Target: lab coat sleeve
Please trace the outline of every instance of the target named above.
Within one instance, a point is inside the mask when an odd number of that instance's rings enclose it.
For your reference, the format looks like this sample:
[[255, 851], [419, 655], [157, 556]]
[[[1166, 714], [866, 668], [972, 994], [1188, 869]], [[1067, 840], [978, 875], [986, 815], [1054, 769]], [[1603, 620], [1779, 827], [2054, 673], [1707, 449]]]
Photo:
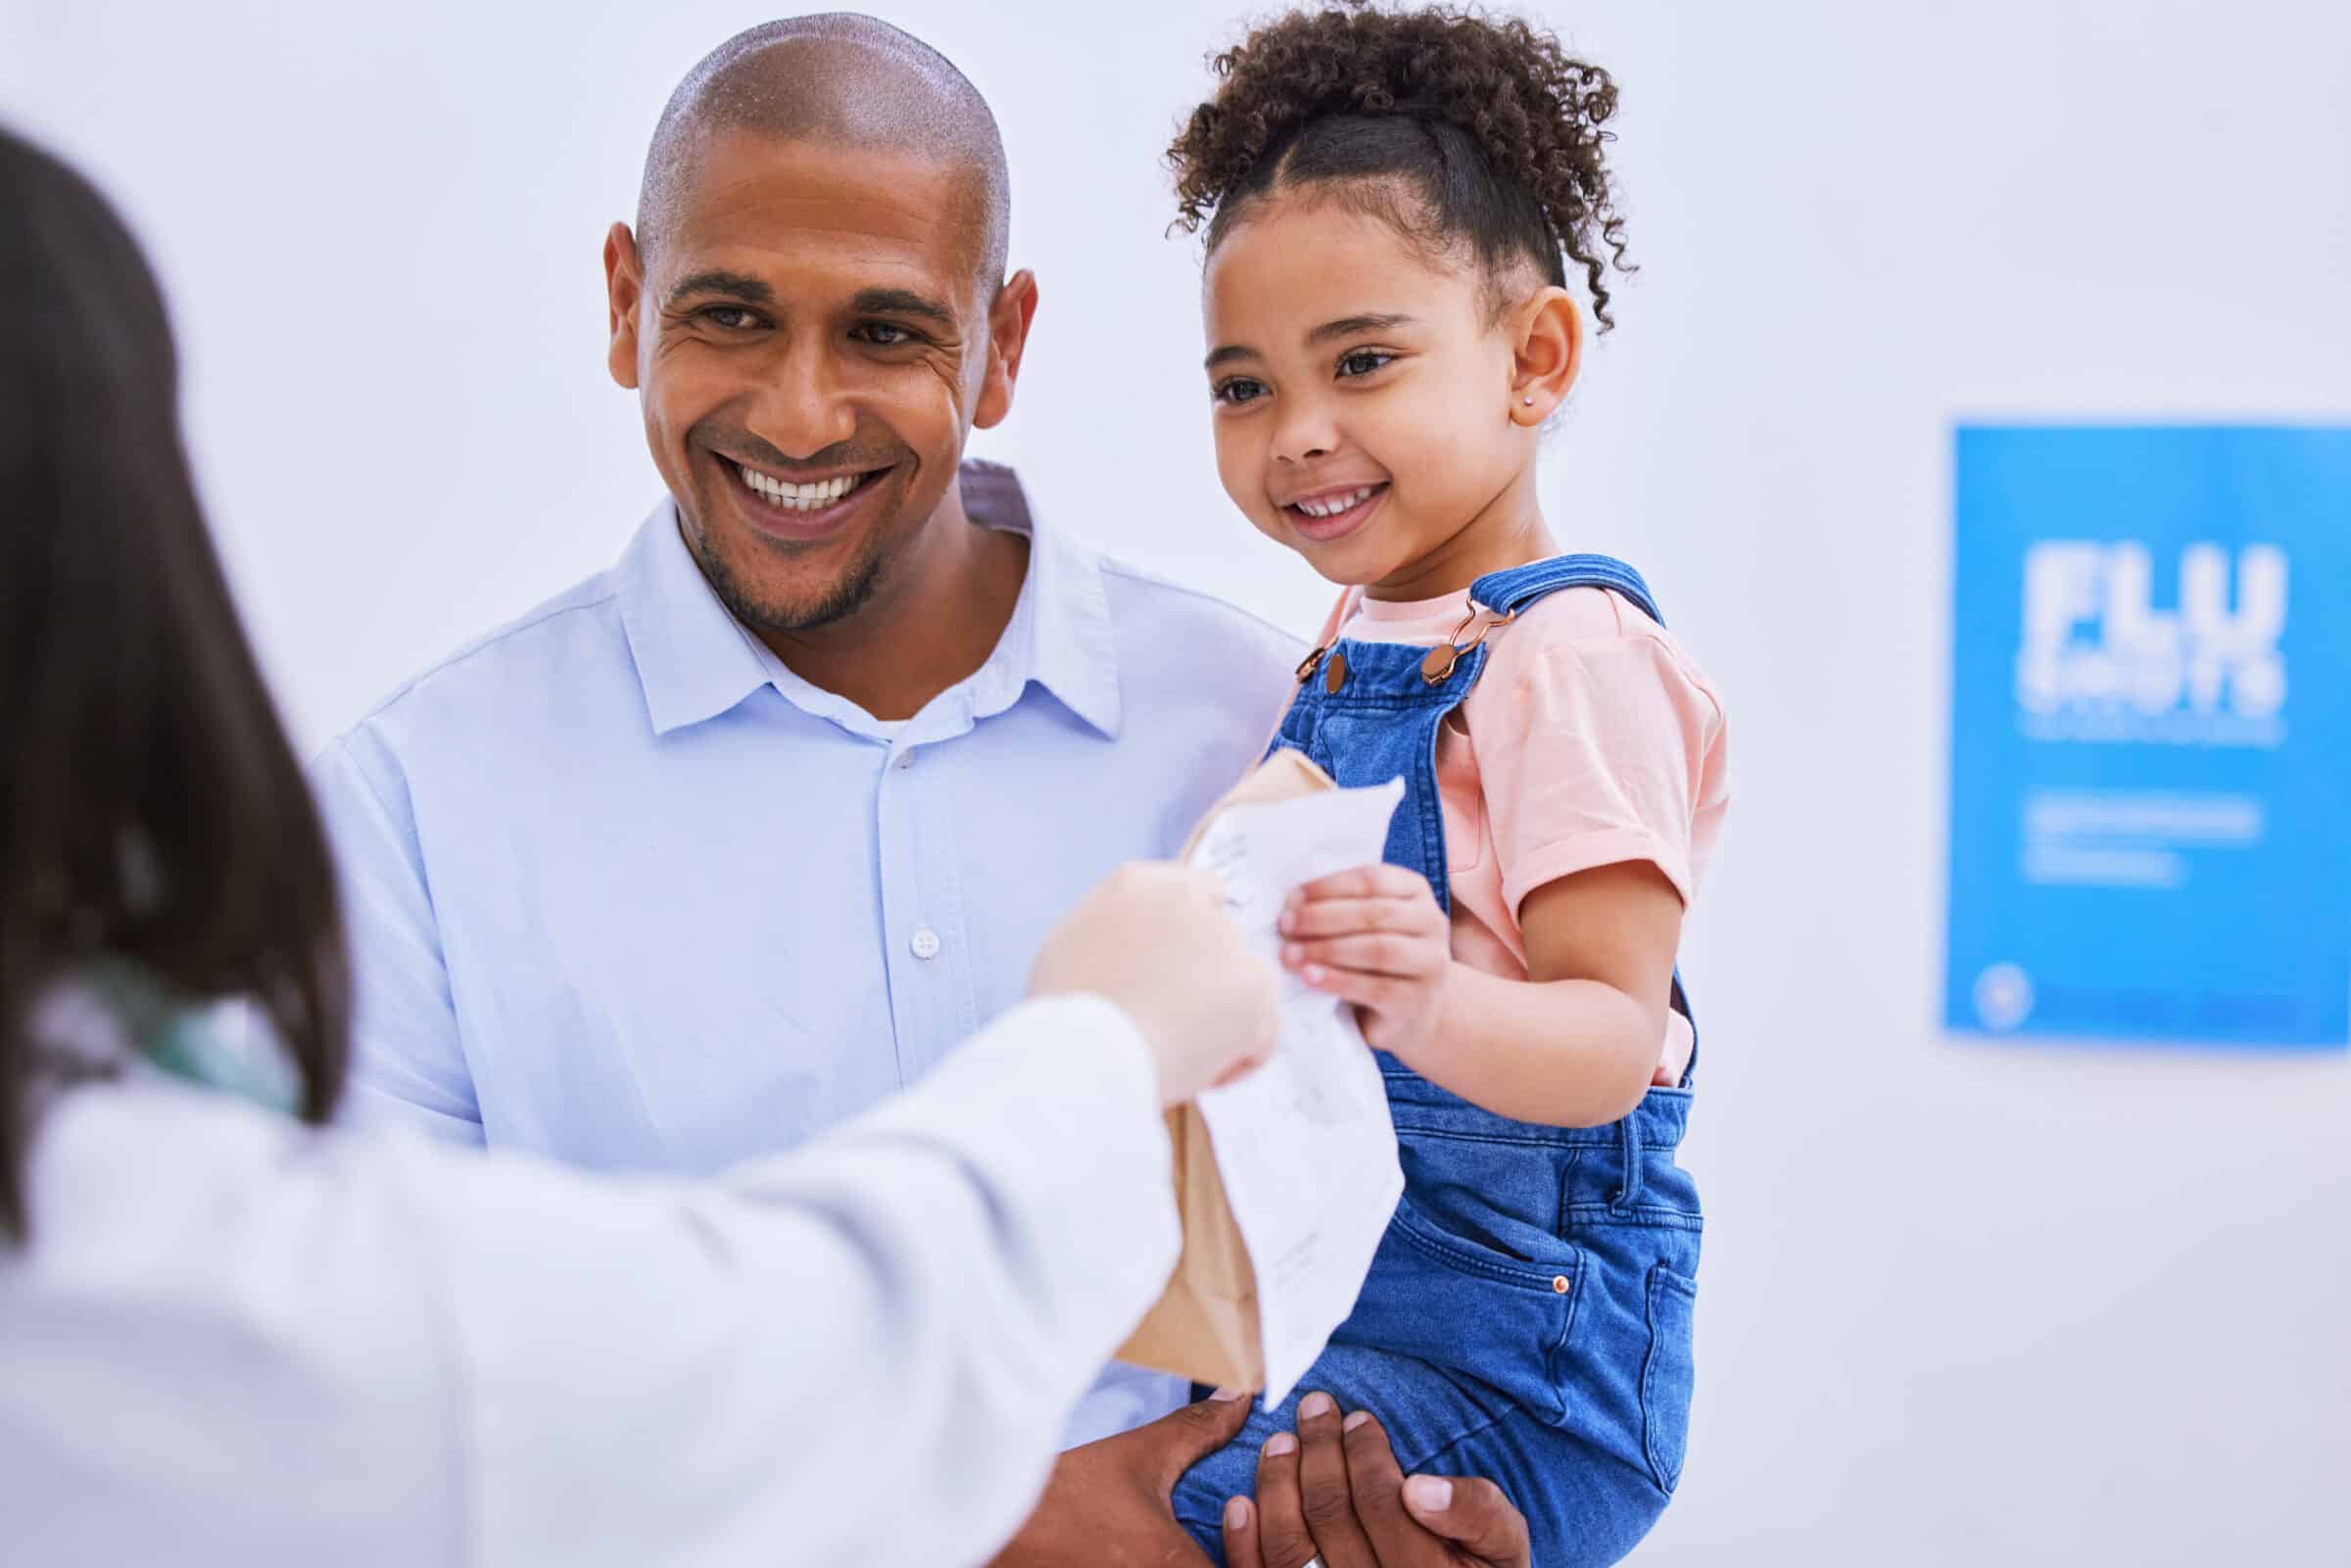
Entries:
[[408, 1143], [433, 1232], [442, 1237], [477, 1562], [588, 1564], [947, 1565], [983, 1561], [1018, 1527], [1041, 1486], [1066, 1416], [1172, 1273], [1179, 1240], [1154, 1067], [1134, 1026], [1106, 1001], [1073, 997], [1011, 1011], [906, 1094], [793, 1153], [739, 1167], [715, 1188], [674, 1181], [596, 1182], [534, 1162], [488, 1155], [498, 1179], [467, 1182], [465, 1162]]
[[478, 1146], [486, 1142], [474, 1083], [462, 1042], [405, 777], [391, 748], [365, 725], [336, 740], [312, 766], [312, 784], [337, 863], [354, 972], [354, 1058], [341, 1117], [354, 1125], [405, 1125], [444, 1141]]

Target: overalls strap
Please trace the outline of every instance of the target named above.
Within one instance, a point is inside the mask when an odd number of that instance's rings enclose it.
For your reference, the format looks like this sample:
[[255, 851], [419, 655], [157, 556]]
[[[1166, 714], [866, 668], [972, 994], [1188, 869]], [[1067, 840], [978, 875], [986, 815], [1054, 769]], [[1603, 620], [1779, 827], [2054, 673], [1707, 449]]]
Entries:
[[1470, 587], [1471, 601], [1506, 619], [1549, 594], [1569, 588], [1594, 587], [1608, 589], [1626, 597], [1660, 626], [1665, 623], [1646, 583], [1638, 571], [1624, 562], [1602, 554], [1584, 553], [1555, 557], [1481, 577]]

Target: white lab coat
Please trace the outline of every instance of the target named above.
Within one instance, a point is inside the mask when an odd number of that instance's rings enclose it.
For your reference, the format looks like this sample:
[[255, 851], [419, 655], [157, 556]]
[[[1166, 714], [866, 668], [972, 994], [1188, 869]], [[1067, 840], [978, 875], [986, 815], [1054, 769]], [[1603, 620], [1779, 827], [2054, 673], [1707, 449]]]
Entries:
[[1045, 1475], [1064, 1418], [1171, 1273], [1178, 1239], [1153, 1067], [1131, 1023], [1106, 1002], [1071, 998], [1015, 1009], [906, 1094], [792, 1154], [740, 1166], [719, 1182], [600, 1178], [519, 1158], [454, 1152], [401, 1135], [313, 1129], [138, 1067], [122, 1079], [64, 1092], [42, 1116], [29, 1164], [31, 1239], [0, 1254], [0, 1559], [38, 1565], [437, 1568], [441, 1565], [949, 1565], [983, 1560], [1018, 1526]]

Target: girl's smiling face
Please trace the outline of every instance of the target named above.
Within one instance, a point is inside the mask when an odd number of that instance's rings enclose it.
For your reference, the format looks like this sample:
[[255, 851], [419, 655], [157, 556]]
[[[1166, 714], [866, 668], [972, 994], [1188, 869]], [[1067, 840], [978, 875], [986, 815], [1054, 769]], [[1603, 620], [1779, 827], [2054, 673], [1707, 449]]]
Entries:
[[[1330, 581], [1369, 586], [1380, 597], [1418, 598], [1455, 591], [1518, 551], [1511, 542], [1542, 526], [1531, 490], [1535, 433], [1572, 379], [1576, 332], [1569, 307], [1562, 364], [1529, 366], [1516, 325], [1529, 312], [1516, 309], [1496, 321], [1486, 272], [1468, 256], [1423, 258], [1389, 222], [1311, 189], [1266, 197], [1228, 231], [1208, 260], [1204, 310], [1219, 472], [1228, 496], [1263, 533], [1299, 552]], [[1556, 322], [1563, 296], [1542, 312]]]

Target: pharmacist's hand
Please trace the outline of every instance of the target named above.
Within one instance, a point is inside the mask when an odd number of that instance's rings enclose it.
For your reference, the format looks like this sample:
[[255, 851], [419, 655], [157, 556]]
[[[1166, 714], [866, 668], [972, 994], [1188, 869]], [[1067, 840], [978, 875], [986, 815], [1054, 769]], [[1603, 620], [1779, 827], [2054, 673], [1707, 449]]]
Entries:
[[1032, 973], [1030, 995], [1099, 994], [1125, 1010], [1145, 1037], [1159, 1069], [1163, 1105], [1176, 1105], [1267, 1060], [1278, 1035], [1278, 987], [1271, 967], [1247, 951], [1239, 927], [1227, 909], [1223, 883], [1212, 875], [1168, 864], [1135, 864], [1120, 869], [1098, 887], [1049, 935]]
[[1310, 986], [1357, 1005], [1367, 1041], [1410, 1062], [1436, 1037], [1451, 967], [1450, 924], [1423, 876], [1384, 864], [1354, 870], [1306, 884], [1292, 894], [1280, 920], [1284, 964]]
[[1218, 1397], [1192, 1404], [1145, 1426], [1066, 1451], [1058, 1459], [1040, 1500], [1026, 1523], [988, 1568], [1208, 1568], [1209, 1560], [1175, 1518], [1171, 1499], [1174, 1485], [1187, 1469], [1236, 1437], [1252, 1408], [1248, 1398]]
[[1235, 1497], [1227, 1506], [1223, 1529], [1227, 1568], [1300, 1568], [1318, 1560], [1326, 1568], [1530, 1568], [1531, 1550], [1525, 1518], [1492, 1483], [1482, 1479], [1402, 1475], [1383, 1428], [1367, 1411], [1343, 1417], [1326, 1396], [1301, 1401], [1297, 1439], [1280, 1434], [1269, 1441], [1258, 1473], [1255, 1500]]

